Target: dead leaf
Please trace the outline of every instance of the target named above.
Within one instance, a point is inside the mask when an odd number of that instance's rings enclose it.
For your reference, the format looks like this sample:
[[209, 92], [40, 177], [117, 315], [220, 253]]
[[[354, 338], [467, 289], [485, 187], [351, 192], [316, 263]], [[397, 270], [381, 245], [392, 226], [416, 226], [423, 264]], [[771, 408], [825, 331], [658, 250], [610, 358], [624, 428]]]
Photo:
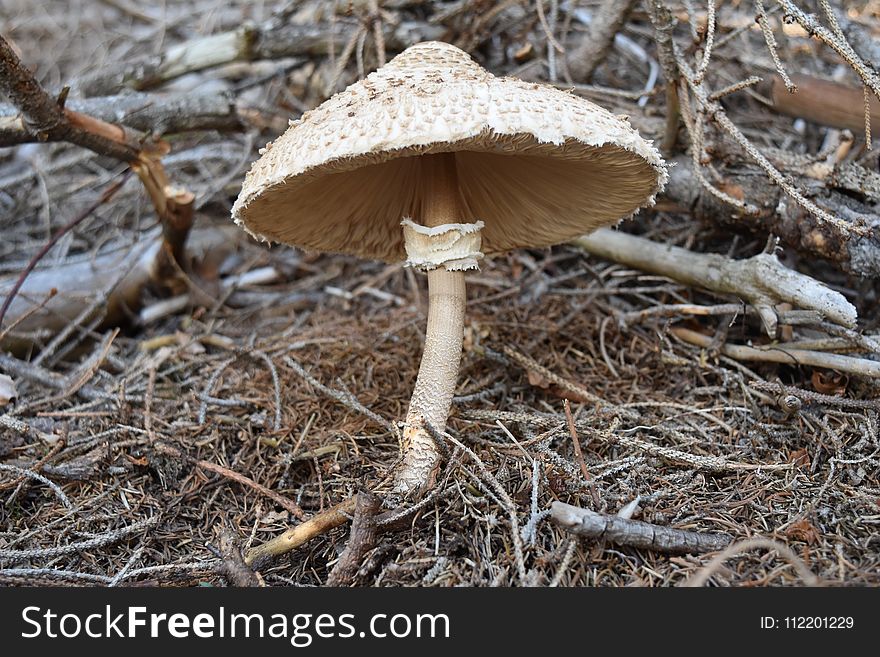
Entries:
[[289, 512], [285, 511], [270, 511], [265, 514], [261, 517], [261, 522], [269, 524], [276, 522], [287, 522], [289, 516]]
[[838, 372], [830, 370], [817, 370], [813, 371], [811, 379], [814, 389], [821, 394], [841, 396], [845, 393], [848, 383], [848, 377]]
[[133, 456], [129, 454], [124, 454], [125, 458], [133, 464], [137, 466], [144, 467], [149, 466], [149, 460], [146, 456], [138, 458]]
[[788, 461], [802, 467], [807, 468], [811, 467], [811, 461], [809, 453], [806, 449], [799, 449], [790, 453], [788, 457]]
[[548, 389], [550, 386], [550, 382], [542, 375], [536, 372], [529, 370], [527, 373], [528, 381], [530, 385], [543, 389]]
[[819, 540], [820, 536], [819, 531], [806, 519], [801, 519], [788, 527], [783, 533], [791, 539], [802, 541], [809, 545], [813, 545]]

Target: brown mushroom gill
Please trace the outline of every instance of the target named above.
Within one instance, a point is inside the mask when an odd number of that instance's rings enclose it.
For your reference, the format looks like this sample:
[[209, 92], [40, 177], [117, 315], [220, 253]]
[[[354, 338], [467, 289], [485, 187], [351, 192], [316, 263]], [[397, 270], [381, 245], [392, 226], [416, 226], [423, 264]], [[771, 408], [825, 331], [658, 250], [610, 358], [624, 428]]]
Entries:
[[[631, 214], [655, 191], [656, 173], [648, 162], [611, 145], [593, 149], [572, 143], [561, 147], [534, 144], [517, 152], [458, 151], [454, 153], [462, 214], [485, 222], [482, 251], [489, 255], [514, 249], [550, 246], [572, 239]], [[393, 263], [405, 259], [403, 239], [399, 226], [402, 217], [418, 217], [419, 192], [424, 178], [432, 176], [428, 156], [403, 151], [386, 161], [366, 164], [349, 160], [333, 163], [318, 176], [306, 174], [266, 192], [246, 206], [248, 230], [283, 243], [291, 243], [320, 252], [344, 253]], [[344, 170], [357, 164], [360, 168]]]

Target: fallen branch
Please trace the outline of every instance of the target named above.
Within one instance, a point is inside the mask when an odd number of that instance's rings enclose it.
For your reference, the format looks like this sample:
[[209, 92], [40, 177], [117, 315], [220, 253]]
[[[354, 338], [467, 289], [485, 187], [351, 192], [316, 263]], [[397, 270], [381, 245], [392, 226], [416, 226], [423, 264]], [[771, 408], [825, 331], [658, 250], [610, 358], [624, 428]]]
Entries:
[[234, 587], [260, 587], [266, 585], [261, 579], [245, 562], [237, 543], [235, 535], [231, 529], [224, 527], [220, 532], [218, 553], [220, 560], [218, 567], [219, 572], [224, 576], [229, 584]]
[[774, 306], [785, 301], [799, 307], [817, 311], [823, 316], [843, 326], [854, 327], [857, 319], [856, 309], [839, 293], [832, 290], [816, 280], [787, 268], [773, 255], [765, 253], [738, 261], [714, 254], [700, 254], [678, 247], [654, 243], [649, 240], [610, 229], [601, 229], [591, 234], [577, 239], [573, 243], [595, 255], [673, 279], [687, 285], [699, 287], [720, 293], [736, 295], [754, 306], [759, 314], [769, 336], [775, 337], [778, 319]]
[[[165, 96], [141, 93], [129, 93], [123, 95], [67, 100], [64, 108], [69, 112], [87, 115], [98, 120], [123, 126], [149, 134], [168, 134], [196, 130], [238, 130], [242, 128], [242, 122], [233, 97], [225, 93], [200, 93], [171, 96]], [[16, 106], [0, 104], [0, 146], [8, 146], [34, 141], [34, 136]]]
[[846, 271], [860, 276], [872, 278], [880, 277], [880, 231], [871, 228], [863, 236], [855, 230], [856, 225], [863, 227], [880, 224], [880, 215], [872, 214], [866, 205], [864, 211], [854, 211], [852, 198], [832, 191], [823, 198], [823, 204], [830, 211], [852, 223], [852, 232], [843, 226], [819, 222], [799, 205], [790, 201], [784, 191], [756, 172], [755, 168], [744, 166], [735, 171], [724, 171], [724, 189], [738, 198], [748, 197], [757, 210], [757, 214], [749, 214], [738, 210], [694, 182], [695, 170], [691, 158], [676, 158], [663, 196], [678, 207], [690, 212], [694, 218], [716, 225], [720, 222], [754, 231], [764, 235], [771, 233], [798, 250], [832, 261]]
[[[0, 368], [18, 378], [34, 381], [46, 387], [62, 391], [72, 390], [79, 376], [77, 371], [66, 377], [49, 371], [39, 366], [18, 359], [5, 353], [0, 352]], [[113, 391], [103, 391], [88, 385], [81, 385], [73, 390], [76, 395], [88, 401], [103, 400], [111, 400], [116, 401], [121, 399], [134, 402], [143, 402], [143, 396]], [[58, 439], [45, 434], [36, 435], [50, 443]], [[21, 425], [16, 425], [15, 430], [22, 429]], [[20, 411], [24, 408], [20, 406], [15, 410]]]
[[13, 431], [23, 436], [36, 438], [49, 445], [53, 445], [53, 450], [49, 453], [54, 455], [54, 446], [63, 445], [64, 441], [57, 436], [43, 432], [31, 426], [19, 418], [6, 414], [0, 415], [0, 427]]
[[284, 554], [302, 545], [311, 539], [345, 523], [349, 520], [349, 515], [355, 510], [356, 498], [352, 497], [320, 513], [300, 524], [287, 530], [269, 541], [249, 550], [245, 556], [245, 563], [257, 569], [270, 558]]
[[614, 42], [615, 35], [620, 31], [627, 20], [635, 4], [635, 0], [604, 0], [592, 13], [589, 31], [583, 38], [578, 47], [570, 51], [567, 56], [569, 72], [573, 80], [588, 82], [596, 69], [606, 57]]
[[[317, 514], [301, 524], [291, 528], [267, 542], [250, 550], [245, 557], [246, 563], [251, 566], [260, 567], [273, 557], [279, 556], [297, 548], [314, 538], [323, 534], [347, 522], [355, 509], [357, 496], [346, 499], [331, 508]], [[440, 496], [452, 493], [455, 489], [436, 486], [418, 502], [410, 506], [394, 508], [376, 516], [375, 524], [379, 531], [396, 531], [406, 526], [410, 518], [433, 503]], [[458, 464], [455, 452], [446, 466], [443, 474], [437, 479], [447, 479]]]
[[[707, 206], [700, 214], [716, 223], [720, 219], [748, 225], [753, 228], [778, 235], [787, 243], [838, 263], [848, 272], [867, 277], [880, 276], [880, 242], [873, 215], [869, 210], [853, 211], [851, 202], [833, 192], [816, 203], [813, 196], [772, 163], [730, 119], [719, 99], [757, 81], [754, 77], [718, 90], [707, 88], [704, 74], [709, 64], [708, 25], [706, 51], [694, 66], [689, 63], [688, 47], [679, 45], [672, 37], [675, 21], [663, 0], [651, 0], [648, 5], [667, 84], [672, 81], [678, 84], [677, 102], [690, 142], [689, 166], [676, 166], [671, 171], [671, 178], [679, 177], [680, 185], [675, 190], [676, 180], [670, 180], [666, 194], [687, 209], [696, 209], [697, 201]], [[867, 86], [879, 97], [878, 77], [860, 59], [843, 39], [835, 36], [787, 0], [777, 0], [785, 13], [836, 51], [860, 75]], [[763, 172], [764, 176], [742, 175], [738, 181], [723, 180], [711, 169], [703, 166], [712, 161], [714, 145], [707, 142], [707, 129], [711, 124], [739, 148], [753, 164], [746, 173]], [[677, 120], [673, 120], [676, 98], [667, 97], [669, 122], [663, 146], [671, 146], [677, 134]], [[775, 41], [768, 29], [763, 5], [757, 1], [758, 14], [771, 56], [775, 56]], [[777, 67], [784, 79], [785, 73], [776, 57]]]
[[64, 108], [65, 92], [60, 99], [54, 99], [41, 87], [32, 74], [22, 63], [6, 40], [0, 35], [0, 90], [21, 112], [21, 125], [31, 136], [31, 141], [63, 141], [84, 147], [97, 153], [129, 164], [141, 180], [153, 204], [163, 229], [164, 244], [161, 254], [164, 259], [160, 266], [168, 270], [170, 278], [184, 266], [184, 246], [192, 224], [195, 196], [187, 190], [171, 186], [160, 159], [169, 150], [166, 143], [147, 139], [123, 126], [113, 124]]
[[[142, 90], [154, 88], [183, 75], [233, 63], [321, 55], [341, 50], [359, 28], [339, 22], [334, 29], [325, 24], [299, 25], [275, 21], [270, 21], [262, 25], [246, 24], [233, 31], [203, 37], [177, 45], [158, 55], [149, 56], [111, 66], [76, 81], [73, 86], [76, 91], [84, 96], [116, 94], [126, 88]], [[391, 25], [383, 21], [385, 43], [392, 50], [402, 49], [416, 41], [438, 38], [446, 31], [442, 27], [419, 23], [417, 31], [407, 24]]]
[[[792, 20], [802, 27], [810, 36], [819, 40], [837, 53], [861, 79], [863, 84], [880, 100], [880, 76], [871, 64], [866, 64], [854, 50], [844, 35], [839, 32], [836, 34], [818, 22], [815, 15], [803, 12], [792, 0], [776, 0], [777, 4], [781, 7], [788, 20]], [[832, 19], [836, 22], [836, 16]]]
[[41, 475], [37, 471], [42, 464], [37, 464], [31, 468], [23, 468], [9, 464], [0, 463], [0, 472], [9, 472], [19, 475], [17, 479], [0, 484], [0, 490], [6, 490], [16, 488], [28, 479], [37, 481], [49, 487], [66, 509], [72, 509], [73, 507], [69, 500], [58, 485]]
[[38, 559], [51, 559], [63, 555], [73, 554], [109, 545], [129, 536], [150, 528], [159, 521], [161, 515], [157, 514], [151, 517], [135, 522], [129, 525], [100, 534], [84, 541], [46, 548], [25, 549], [21, 550], [0, 548], [0, 562], [17, 562]]
[[65, 108], [63, 104], [64, 98], [54, 99], [45, 92], [30, 72], [22, 63], [8, 42], [0, 35], [0, 92], [10, 100], [21, 112], [21, 118], [4, 119], [4, 126], [16, 120], [30, 138], [26, 141], [63, 141], [75, 144], [114, 159], [130, 163], [137, 162], [141, 156], [140, 136], [121, 127], [105, 123]]
[[669, 554], [697, 554], [724, 549], [732, 540], [729, 535], [717, 533], [706, 533], [672, 528], [600, 513], [577, 507], [555, 500], [551, 506], [551, 520], [568, 531], [584, 538], [604, 540], [620, 545], [646, 549]]
[[[756, 87], [756, 91], [767, 98], [775, 111], [791, 117], [803, 119], [827, 126], [852, 130], [856, 135], [865, 130], [865, 115], [863, 89], [802, 74], [791, 74], [791, 80], [798, 89], [793, 94], [787, 90], [783, 81], [779, 76], [773, 76]], [[869, 101], [871, 129], [872, 133], [880, 135], [880, 101], [872, 96]]]
[[[784, 167], [786, 171], [817, 181], [827, 189], [845, 191], [850, 197], [855, 196], [866, 201], [865, 210], [880, 202], [880, 174], [863, 166], [857, 162], [844, 159], [851, 149], [854, 139], [850, 131], [844, 131], [837, 142], [837, 146], [816, 155], [796, 154], [786, 150], [770, 148], [765, 149], [765, 154], [776, 166]], [[838, 213], [845, 213], [845, 209], [841, 208]], [[845, 199], [837, 197], [840, 201]]]
[[[770, 362], [791, 365], [801, 365], [824, 368], [870, 378], [880, 378], [880, 361], [871, 360], [822, 352], [787, 348], [781, 345], [754, 347], [743, 345], [723, 344], [720, 349], [722, 354], [736, 360]], [[670, 332], [685, 342], [704, 348], [710, 347], [713, 341], [711, 337], [686, 328], [672, 327]]]
[[[0, 338], [0, 348], [17, 353], [30, 349], [35, 343], [64, 330], [88, 308], [94, 307], [94, 315], [81, 318], [82, 322], [101, 317], [98, 329], [127, 324], [141, 308], [144, 294], [149, 287], [164, 287], [168, 284], [167, 258], [164, 254], [164, 239], [155, 231], [146, 235], [134, 246], [107, 251], [99, 255], [66, 262], [51, 268], [32, 271], [10, 303], [6, 319], [15, 327]], [[199, 262], [210, 256], [219, 260], [239, 243], [240, 231], [233, 226], [204, 228], [194, 231], [188, 240], [187, 269], [191, 262]], [[0, 278], [0, 298], [10, 298], [18, 276]]]
[[749, 381], [749, 387], [768, 393], [775, 393], [779, 396], [786, 395], [795, 397], [802, 402], [821, 404], [833, 407], [851, 409], [872, 409], [880, 411], [880, 399], [855, 399], [834, 395], [830, 395], [783, 384], [779, 382], [770, 382], [754, 380]]
[[645, 4], [653, 27], [658, 56], [665, 80], [665, 98], [666, 102], [665, 113], [665, 129], [661, 147], [664, 154], [668, 157], [672, 156], [676, 151], [676, 145], [681, 119], [681, 113], [678, 89], [680, 75], [675, 58], [673, 42], [673, 34], [675, 27], [675, 22], [669, 9], [659, 0], [646, 0]]
[[330, 573], [326, 582], [326, 586], [350, 586], [354, 579], [367, 553], [375, 547], [379, 532], [377, 522], [377, 515], [381, 506], [381, 499], [368, 491], [360, 491], [356, 496], [354, 514], [348, 544]]

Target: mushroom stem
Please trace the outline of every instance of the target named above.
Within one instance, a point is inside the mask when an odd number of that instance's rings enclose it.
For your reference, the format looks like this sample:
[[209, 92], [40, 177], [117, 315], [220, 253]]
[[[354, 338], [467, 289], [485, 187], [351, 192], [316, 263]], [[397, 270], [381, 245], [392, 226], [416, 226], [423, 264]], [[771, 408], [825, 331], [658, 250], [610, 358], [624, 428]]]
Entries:
[[[394, 476], [393, 492], [405, 496], [417, 495], [432, 485], [440, 460], [440, 452], [425, 423], [440, 431], [444, 431], [457, 382], [462, 348], [466, 294], [464, 270], [448, 271], [443, 265], [427, 271], [429, 303], [425, 345], [403, 432], [403, 459]], [[428, 227], [434, 227], [459, 221], [458, 188], [454, 153], [422, 156], [423, 177], [421, 222]]]
[[444, 431], [457, 381], [462, 347], [465, 304], [465, 287], [464, 272], [439, 268], [428, 272], [429, 305], [425, 344], [417, 379], [412, 395], [403, 433], [403, 461], [395, 476], [394, 492], [406, 495], [422, 491], [430, 486], [439, 463], [440, 454], [433, 437], [426, 427], [426, 422], [439, 431]]

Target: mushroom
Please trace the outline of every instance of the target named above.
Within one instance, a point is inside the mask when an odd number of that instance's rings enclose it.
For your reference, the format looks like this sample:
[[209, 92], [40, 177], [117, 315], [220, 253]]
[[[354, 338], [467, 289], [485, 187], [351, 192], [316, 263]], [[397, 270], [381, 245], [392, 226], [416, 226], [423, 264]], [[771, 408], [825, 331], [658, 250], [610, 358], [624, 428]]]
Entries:
[[665, 164], [656, 149], [623, 120], [586, 100], [549, 86], [493, 76], [459, 49], [446, 43], [426, 42], [412, 46], [379, 69], [302, 116], [273, 144], [268, 144], [247, 175], [231, 214], [253, 236], [320, 252], [341, 253], [407, 265], [428, 272], [429, 307], [424, 352], [404, 426], [402, 459], [394, 470], [393, 494], [404, 496], [420, 493], [433, 482], [441, 458], [430, 430], [444, 431], [456, 384], [462, 348], [465, 303], [465, 271], [477, 269], [481, 257], [523, 247], [548, 247], [614, 223], [651, 203], [667, 179]]

